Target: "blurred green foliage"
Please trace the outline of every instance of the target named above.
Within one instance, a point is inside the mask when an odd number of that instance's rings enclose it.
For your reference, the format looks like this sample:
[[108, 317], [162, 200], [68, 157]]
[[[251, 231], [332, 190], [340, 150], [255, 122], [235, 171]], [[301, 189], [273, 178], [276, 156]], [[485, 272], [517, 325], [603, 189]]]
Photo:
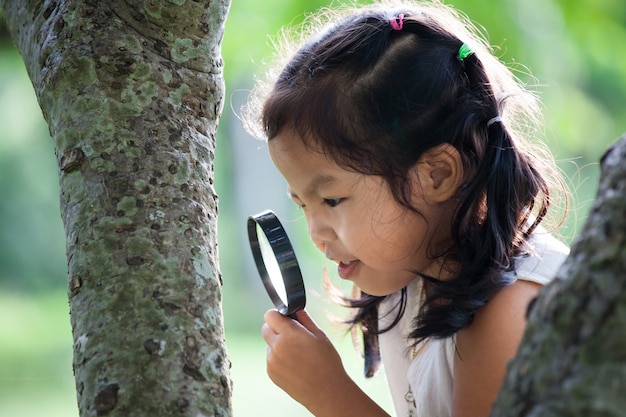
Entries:
[[[583, 220], [587, 204], [593, 197], [597, 173], [595, 164], [609, 143], [626, 130], [626, 116], [621, 101], [626, 95], [626, 56], [620, 52], [626, 50], [626, 2], [618, 0], [504, 0], [499, 2], [458, 0], [453, 4], [483, 27], [501, 59], [515, 67], [520, 63], [529, 68], [534, 78], [521, 71], [518, 76], [531, 84], [538, 82], [545, 108], [546, 130], [545, 139], [552, 148], [576, 194], [572, 212], [575, 218], [568, 226], [572, 228]], [[5, 28], [0, 24], [0, 201], [0, 288], [25, 292], [40, 291], [65, 287], [64, 235], [59, 217], [57, 174], [53, 145], [19, 56], [8, 39]], [[233, 175], [239, 143], [253, 140], [242, 136], [240, 123], [235, 116], [253, 81], [254, 75], [262, 72], [272, 53], [271, 38], [278, 33], [282, 25], [296, 25], [305, 15], [328, 3], [323, 1], [234, 0], [227, 23], [223, 49], [227, 87], [227, 100], [218, 136], [217, 183], [222, 209], [220, 219], [225, 228], [220, 250], [223, 265], [239, 265], [240, 251], [230, 249], [240, 237], [241, 219], [230, 218], [233, 190]], [[228, 280], [240, 280], [239, 274], [226, 269], [222, 271]], [[572, 230], [563, 232], [568, 240], [576, 233]], [[255, 175], [254, 170], [248, 170], [250, 177]]]
[[[8, 39], [4, 26], [0, 22], [0, 296], [0, 395], [0, 404], [18, 386], [49, 386], [52, 398], [59, 398], [54, 390], [60, 385], [71, 391], [71, 338], [68, 325], [57, 317], [67, 317], [65, 243], [59, 212], [58, 182], [54, 146], [48, 134], [21, 59]], [[546, 126], [545, 139], [553, 151], [575, 194], [570, 206], [570, 218], [562, 233], [566, 240], [572, 240], [585, 217], [596, 188], [598, 172], [597, 161], [610, 143], [626, 131], [626, 113], [622, 102], [626, 94], [626, 1], [615, 0], [456, 0], [453, 4], [484, 28], [499, 57], [521, 71], [517, 76], [538, 88], [544, 102]], [[253, 271], [245, 243], [244, 217], [249, 211], [286, 203], [273, 196], [268, 202], [238, 190], [259, 175], [256, 165], [242, 162], [243, 148], [253, 146], [260, 161], [267, 158], [263, 145], [246, 136], [236, 115], [254, 79], [271, 57], [271, 39], [282, 25], [299, 23], [305, 15], [330, 2], [321, 0], [233, 0], [223, 45], [227, 97], [218, 137], [216, 184], [220, 199], [220, 256], [224, 281], [224, 310], [234, 366], [249, 359], [247, 352], [264, 351], [257, 335], [263, 312], [269, 304]], [[307, 242], [302, 221], [285, 207], [288, 226], [294, 228], [297, 249], [308, 270], [320, 271], [321, 258]], [[263, 185], [262, 193], [283, 196], [284, 185], [279, 179]], [[319, 284], [306, 282], [320, 311], [330, 308], [318, 301]], [[15, 410], [0, 406], [0, 415], [26, 415]], [[66, 367], [61, 373], [48, 362], [58, 360]], [[254, 359], [260, 374], [264, 366], [262, 356]], [[255, 378], [264, 385], [271, 384], [263, 374]], [[33, 314], [42, 322], [29, 328]], [[248, 331], [255, 332], [252, 339], [240, 335]], [[20, 334], [20, 329], [36, 334], [31, 337]], [[244, 398], [234, 411], [245, 409]], [[66, 410], [73, 414], [76, 407], [72, 403]], [[48, 319], [46, 311], [53, 311], [55, 319]], [[241, 387], [255, 387], [255, 383], [242, 383]], [[23, 366], [24, 363], [42, 364], [34, 367]], [[535, 78], [527, 75], [526, 66]], [[258, 408], [254, 415], [263, 415]]]

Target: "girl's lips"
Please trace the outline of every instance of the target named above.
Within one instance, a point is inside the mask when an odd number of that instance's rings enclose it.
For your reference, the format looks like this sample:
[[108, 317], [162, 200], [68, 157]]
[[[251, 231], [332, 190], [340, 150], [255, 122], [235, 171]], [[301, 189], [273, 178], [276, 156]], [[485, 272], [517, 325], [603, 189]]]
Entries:
[[339, 276], [343, 279], [350, 279], [350, 277], [354, 272], [355, 269], [359, 263], [359, 261], [355, 260], [356, 261], [351, 261], [346, 263], [342, 262], [339, 262], [338, 267], [338, 272]]

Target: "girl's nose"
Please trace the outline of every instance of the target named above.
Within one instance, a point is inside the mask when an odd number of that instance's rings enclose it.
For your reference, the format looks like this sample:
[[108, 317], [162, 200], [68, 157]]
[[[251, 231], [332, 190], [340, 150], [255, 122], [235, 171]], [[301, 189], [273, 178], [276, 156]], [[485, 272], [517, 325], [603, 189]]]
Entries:
[[320, 251], [325, 252], [325, 244], [333, 241], [337, 239], [337, 237], [332, 227], [325, 222], [321, 219], [314, 216], [310, 216], [307, 220], [308, 224], [308, 231], [312, 241], [315, 245]]
[[324, 242], [316, 242], [314, 239], [313, 241], [314, 245], [323, 253], [325, 253], [325, 246]]

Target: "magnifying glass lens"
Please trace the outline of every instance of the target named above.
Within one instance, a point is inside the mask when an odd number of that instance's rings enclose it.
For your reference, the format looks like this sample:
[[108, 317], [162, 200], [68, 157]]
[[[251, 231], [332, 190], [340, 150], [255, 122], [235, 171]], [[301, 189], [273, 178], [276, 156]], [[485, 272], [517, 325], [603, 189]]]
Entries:
[[272, 211], [269, 210], [248, 218], [247, 228], [250, 245], [257, 269], [268, 294], [278, 311], [295, 319], [295, 312], [305, 307], [306, 301], [305, 291], [301, 273], [293, 248], [286, 233], [276, 215]]
[[275, 254], [268, 239], [259, 224], [256, 225], [256, 230], [259, 246], [265, 267], [272, 286], [278, 296], [284, 305], [288, 305], [288, 299], [285, 286], [280, 268]]

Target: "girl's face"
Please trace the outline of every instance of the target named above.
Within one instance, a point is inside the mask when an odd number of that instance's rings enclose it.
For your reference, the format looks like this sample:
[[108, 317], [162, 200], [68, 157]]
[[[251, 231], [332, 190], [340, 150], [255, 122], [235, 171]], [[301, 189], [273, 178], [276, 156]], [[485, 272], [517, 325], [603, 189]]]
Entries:
[[288, 183], [290, 193], [295, 203], [302, 208], [305, 214], [311, 239], [327, 258], [337, 263], [340, 277], [354, 282], [362, 290], [369, 294], [383, 296], [400, 290], [416, 278], [416, 271], [437, 277], [440, 269], [428, 255], [429, 243], [441, 240], [435, 232], [441, 216], [434, 207], [427, 204], [419, 195], [412, 202], [422, 215], [417, 214], [398, 203], [393, 197], [385, 180], [380, 176], [365, 175], [346, 170], [313, 149], [307, 149], [301, 139], [288, 130], [284, 130], [269, 142], [269, 150], [273, 161]]

